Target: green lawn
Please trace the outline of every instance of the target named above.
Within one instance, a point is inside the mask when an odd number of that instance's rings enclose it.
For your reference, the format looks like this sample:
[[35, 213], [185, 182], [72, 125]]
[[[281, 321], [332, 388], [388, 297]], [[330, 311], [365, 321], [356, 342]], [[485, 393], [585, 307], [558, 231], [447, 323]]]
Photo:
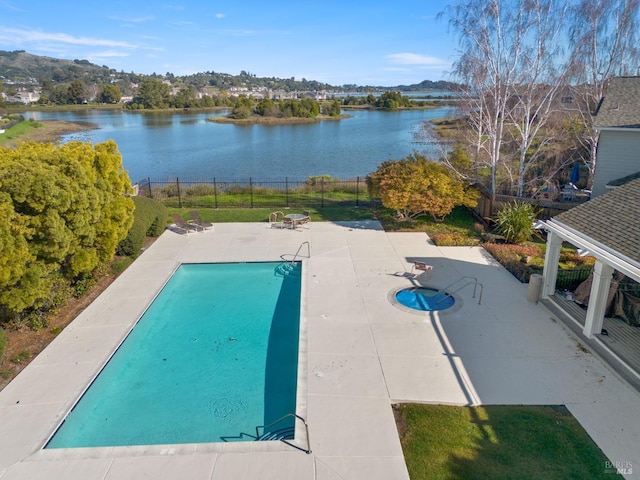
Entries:
[[[309, 208], [293, 208], [289, 209], [267, 208], [236, 208], [222, 209], [200, 208], [195, 209], [199, 212], [203, 220], [217, 223], [240, 222], [268, 222], [269, 216], [274, 211], [281, 211], [285, 214], [292, 213], [300, 213], [304, 210], [309, 210], [312, 221], [353, 221], [371, 219], [375, 219], [377, 214], [376, 209], [359, 207], [326, 207], [317, 209]], [[169, 214], [179, 213], [186, 219], [190, 219], [189, 211], [194, 209], [186, 208], [181, 209], [169, 208]]]
[[42, 126], [42, 124], [31, 120], [27, 120], [20, 123], [7, 130], [2, 134], [0, 134], [0, 145], [19, 137], [29, 130], [33, 128], [38, 128]]
[[541, 479], [550, 480], [620, 478], [609, 466], [607, 458], [577, 421], [564, 406], [500, 406], [466, 407], [431, 405], [402, 404], [394, 407], [395, 414], [406, 463], [412, 480], [462, 479], [466, 480], [479, 479]]

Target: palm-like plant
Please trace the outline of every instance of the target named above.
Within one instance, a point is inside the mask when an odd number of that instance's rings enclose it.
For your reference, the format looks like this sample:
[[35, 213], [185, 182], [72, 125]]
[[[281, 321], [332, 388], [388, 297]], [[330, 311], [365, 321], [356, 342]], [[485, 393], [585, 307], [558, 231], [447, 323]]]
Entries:
[[494, 219], [497, 231], [505, 238], [507, 242], [519, 244], [527, 241], [531, 239], [534, 231], [533, 224], [535, 220], [535, 212], [533, 206], [527, 203], [517, 201], [506, 205], [499, 211], [495, 214]]

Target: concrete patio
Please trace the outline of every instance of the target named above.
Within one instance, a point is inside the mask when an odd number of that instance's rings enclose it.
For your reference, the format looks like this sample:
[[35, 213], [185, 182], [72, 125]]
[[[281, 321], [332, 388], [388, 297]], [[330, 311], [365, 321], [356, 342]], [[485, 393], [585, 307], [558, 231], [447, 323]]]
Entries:
[[[613, 463], [622, 462], [640, 472], [640, 394], [617, 377], [599, 358], [584, 350], [575, 337], [544, 307], [526, 302], [527, 289], [479, 247], [436, 247], [421, 233], [385, 233], [376, 221], [328, 223], [313, 222], [303, 230], [271, 229], [264, 223], [215, 224], [215, 231], [183, 235], [167, 230], [127, 271], [69, 325], [0, 395], [0, 480], [85, 479], [119, 480], [149, 478], [204, 480], [245, 479], [338, 480], [344, 479], [389, 480], [409, 479], [390, 404], [403, 401], [463, 405], [496, 404], [565, 404]], [[304, 241], [310, 242], [311, 258], [301, 249], [304, 264], [301, 342], [301, 388], [297, 408], [309, 424], [311, 455], [278, 442], [172, 445], [85, 449], [41, 450], [66, 413], [178, 265], [185, 262], [274, 261], [290, 259]], [[476, 277], [484, 288], [481, 305], [469, 285], [456, 293], [456, 304], [451, 310], [428, 314], [408, 312], [391, 304], [387, 298], [390, 291], [412, 283], [406, 274], [417, 259], [434, 266], [430, 283], [443, 288], [464, 277]], [[300, 446], [307, 446], [304, 439], [295, 439]]]

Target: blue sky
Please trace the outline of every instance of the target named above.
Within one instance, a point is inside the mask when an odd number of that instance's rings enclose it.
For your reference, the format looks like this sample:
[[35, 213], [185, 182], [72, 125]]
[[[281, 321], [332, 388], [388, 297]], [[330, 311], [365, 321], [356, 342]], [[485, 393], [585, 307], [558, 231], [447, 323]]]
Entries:
[[450, 2], [437, 0], [409, 1], [340, 1], [328, 0], [320, 2], [211, 1], [197, 0], [169, 3], [162, 1], [111, 1], [105, 2], [81, 1], [0, 0], [0, 50], [23, 50], [34, 54], [66, 59], [83, 59], [118, 70], [147, 74], [169, 72], [179, 75], [208, 71], [237, 74], [243, 69], [258, 76], [315, 80], [337, 85], [349, 84], [390, 86], [417, 83], [423, 80], [446, 80], [455, 54], [455, 40], [448, 30], [446, 17], [438, 20], [436, 16]]

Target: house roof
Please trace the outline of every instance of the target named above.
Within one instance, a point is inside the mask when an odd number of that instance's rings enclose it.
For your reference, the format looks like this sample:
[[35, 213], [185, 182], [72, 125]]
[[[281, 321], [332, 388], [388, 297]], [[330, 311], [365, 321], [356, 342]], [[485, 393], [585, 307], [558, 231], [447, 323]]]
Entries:
[[627, 183], [632, 180], [634, 180], [640, 178], [640, 172], [636, 172], [636, 173], [612, 180], [607, 183], [607, 187], [618, 187]]
[[599, 245], [638, 266], [640, 261], [640, 179], [636, 179], [629, 182], [572, 209], [554, 217], [550, 222], [562, 225], [575, 232], [579, 232], [581, 236], [595, 245]]
[[596, 113], [594, 124], [595, 128], [599, 129], [614, 128], [640, 128], [640, 77], [615, 77], [610, 80], [605, 97], [600, 104]]

